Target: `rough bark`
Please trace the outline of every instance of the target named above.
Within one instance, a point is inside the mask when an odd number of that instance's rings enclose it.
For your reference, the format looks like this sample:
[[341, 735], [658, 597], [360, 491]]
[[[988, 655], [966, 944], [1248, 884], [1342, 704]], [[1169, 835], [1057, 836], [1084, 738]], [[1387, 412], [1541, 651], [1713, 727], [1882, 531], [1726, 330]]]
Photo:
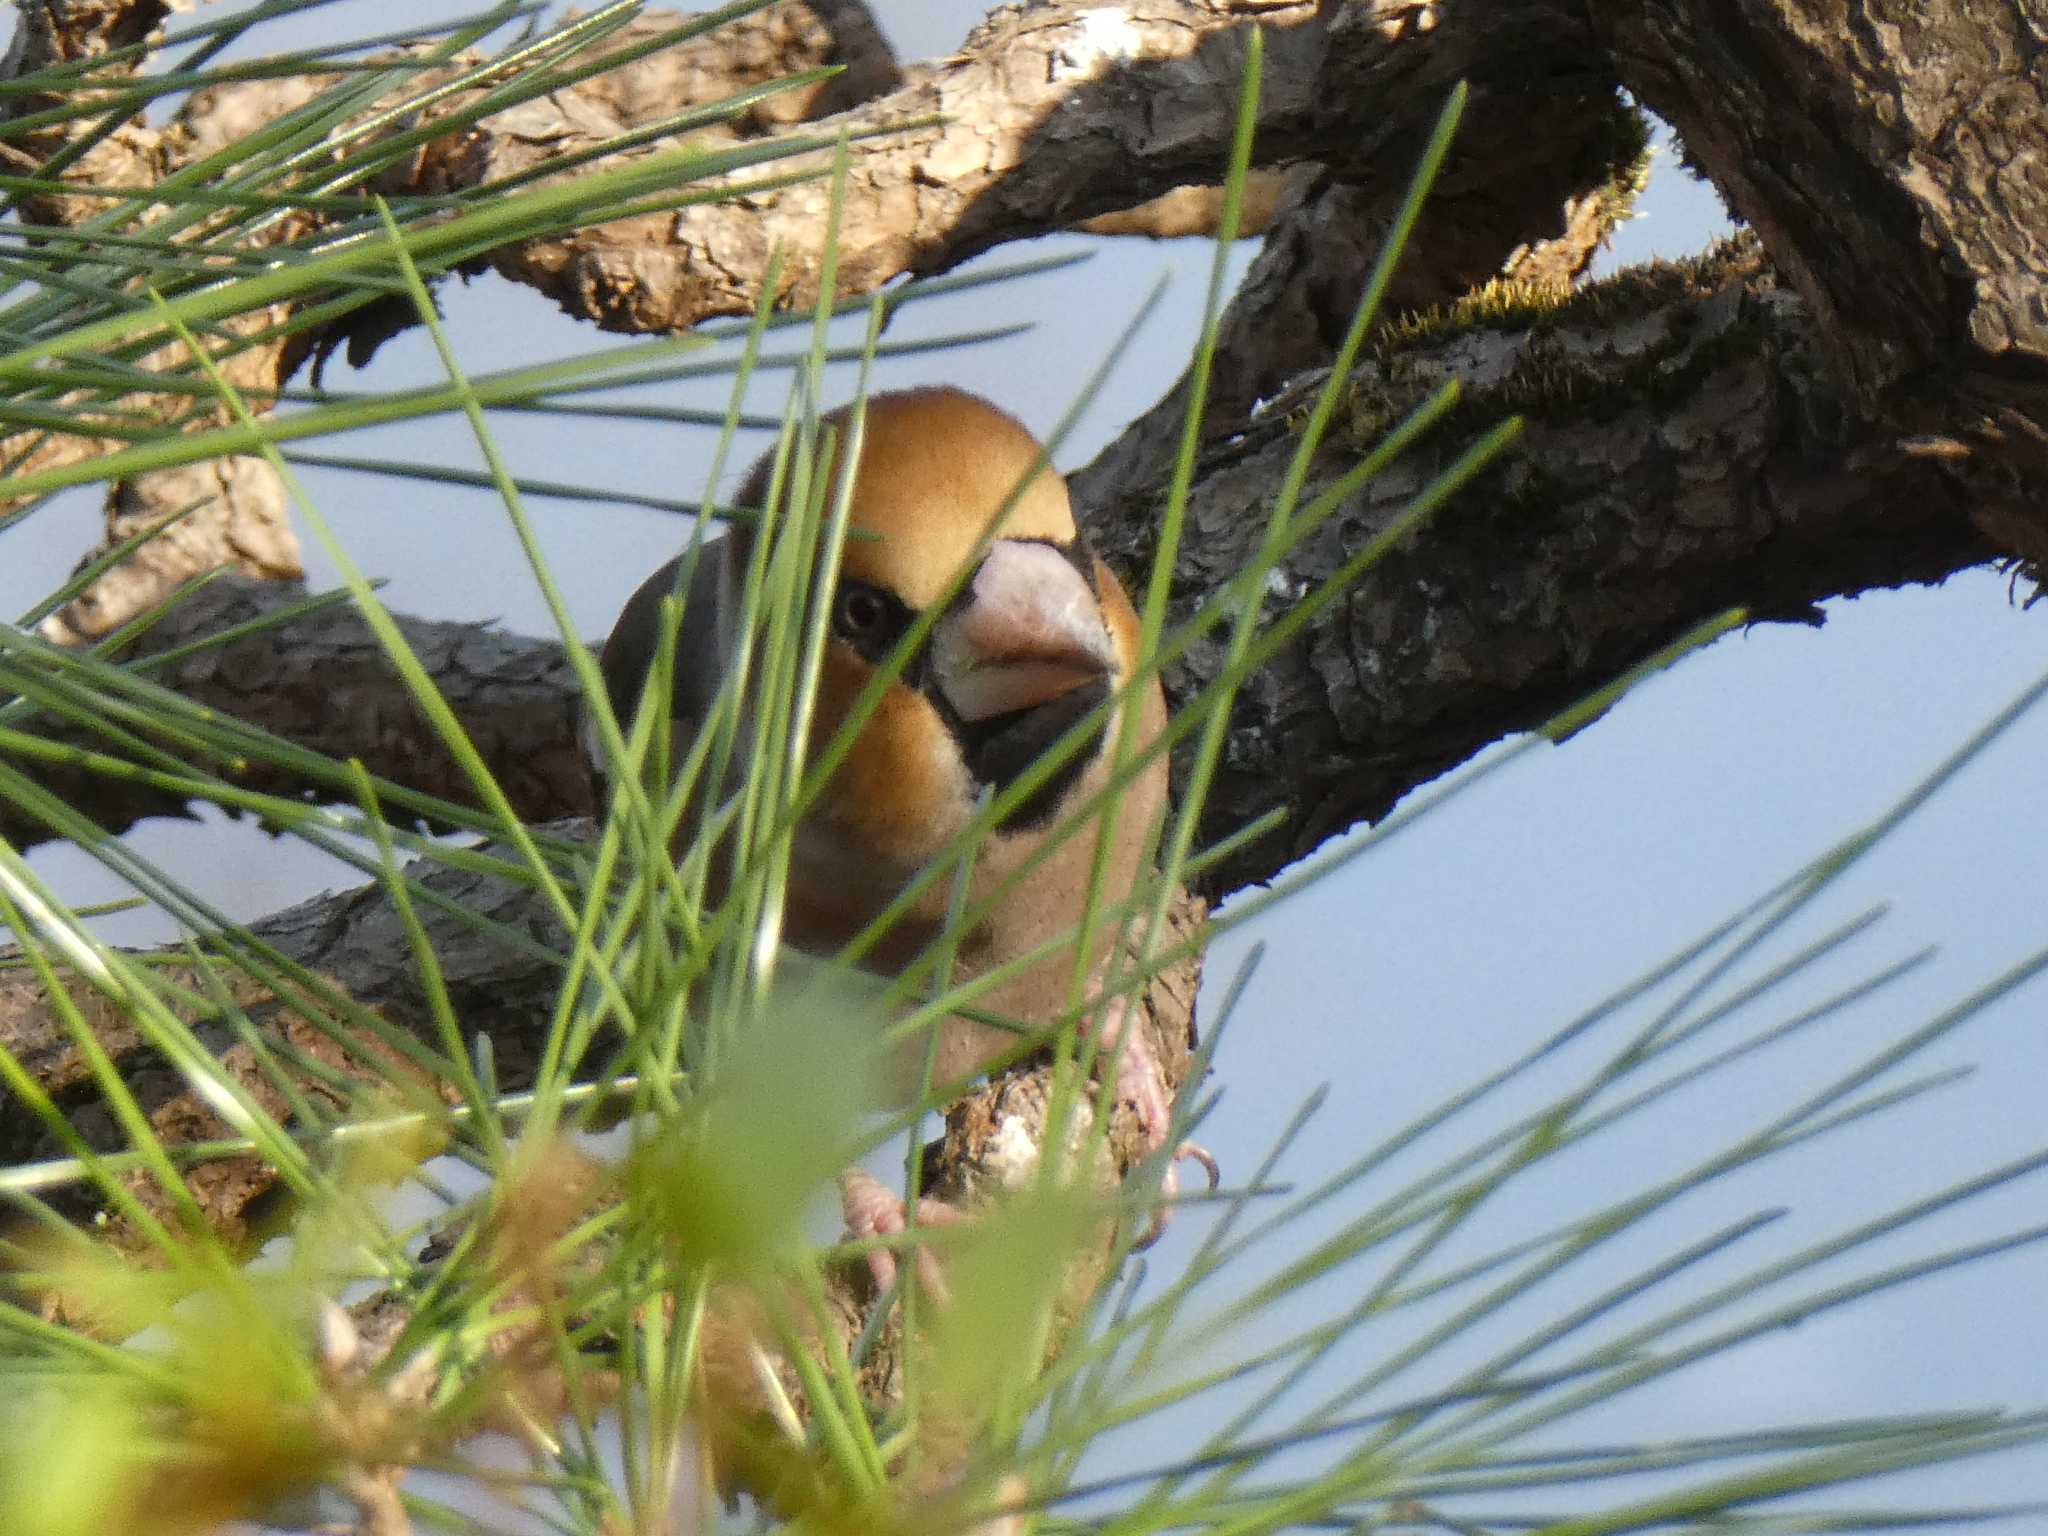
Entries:
[[1851, 409], [1938, 448], [1977, 501], [1971, 513], [2006, 546], [2038, 568], [2048, 554], [2048, 521], [2040, 492], [2048, 433], [2048, 80], [2042, 48], [2048, 17], [2035, 3], [1923, 5], [1906, 0], [1738, 0], [1730, 5], [1590, 2], [1601, 38], [1633, 92], [1677, 127], [1691, 156], [1758, 236], [1784, 279], [1806, 300]]
[[[1215, 838], [1275, 808], [1290, 813], [1286, 829], [1218, 867], [1205, 889], [1213, 897], [1258, 881], [1504, 734], [1536, 724], [1685, 630], [1735, 604], [1760, 617], [1816, 621], [1819, 602], [1875, 584], [1935, 580], [1995, 553], [1968, 515], [1975, 503], [1951, 462], [1889, 428], [1860, 421], [1833, 381], [1812, 316], [1752, 249], [1738, 246], [1713, 259], [1625, 274], [1565, 303], [1519, 289], [1382, 338], [1358, 375], [1343, 424], [1312, 463], [1307, 498], [1351, 469], [1375, 436], [1444, 380], [1458, 380], [1467, 403], [1391, 473], [1346, 501], [1288, 561], [1269, 619], [1324, 582], [1482, 429], [1519, 411], [1529, 427], [1510, 457], [1274, 657], [1241, 695], [1204, 832]], [[179, 661], [159, 675], [172, 688], [328, 753], [356, 752], [376, 774], [456, 799], [465, 787], [409, 704], [360, 619], [339, 609]], [[555, 644], [461, 626], [409, 623], [407, 630], [524, 814], [540, 820], [587, 810], [587, 785], [574, 743], [574, 679]], [[1264, 527], [1263, 509], [1285, 469], [1310, 378], [1203, 452], [1176, 579], [1178, 617], [1241, 566]], [[1148, 568], [1170, 460], [1116, 448], [1074, 481], [1091, 534], [1126, 574]], [[285, 604], [289, 590], [223, 581], [193, 598], [143, 646], [165, 649]], [[169, 806], [82, 768], [42, 778], [109, 826]], [[1213, 635], [1167, 672], [1170, 695], [1183, 703], [1214, 678], [1222, 657]], [[0, 812], [0, 832], [21, 842], [43, 835], [19, 813]], [[251, 786], [290, 791], [290, 780], [257, 772]]]
[[[839, 291], [856, 296], [907, 273], [938, 272], [994, 245], [1120, 210], [1216, 173], [1229, 136], [1249, 23], [1241, 13], [1191, 0], [1152, 0], [1116, 12], [1049, 4], [993, 16], [954, 56], [902, 73], [885, 57], [857, 5], [781, 6], [759, 18], [531, 100], [427, 145], [378, 181], [383, 194], [448, 193], [518, 176], [788, 71], [847, 62], [837, 82], [753, 107], [734, 124], [691, 125], [691, 141], [717, 146], [814, 117], [806, 136], [823, 145], [847, 133], [851, 160], [838, 252]], [[1462, 77], [1476, 82], [1474, 105], [1447, 188], [1468, 202], [1441, 262], [1462, 273], [1488, 248], [1504, 254], [1551, 231], [1527, 227], [1531, 171], [1548, 219], [1609, 173], [1614, 84], [1568, 11], [1532, 0], [1487, 15], [1443, 14], [1425, 0], [1380, 0], [1334, 9], [1301, 4], [1259, 7], [1256, 17], [1267, 38], [1259, 164], [1318, 158], [1337, 181], [1399, 185], [1444, 94]], [[783, 300], [800, 302], [814, 289], [829, 188], [816, 181], [612, 223], [492, 253], [498, 270], [553, 295], [572, 313], [613, 329], [659, 332], [753, 309], [770, 249], [785, 251]], [[70, 185], [143, 182], [174, 172], [295, 103], [320, 81], [221, 86], [199, 93], [161, 130], [136, 119], [64, 175]], [[238, 386], [275, 385], [304, 354], [305, 341], [280, 342], [236, 353]], [[105, 451], [103, 440], [81, 433], [50, 436], [17, 468], [44, 469]], [[148, 0], [104, 1], [107, 34], [145, 31], [159, 13]], [[30, 205], [46, 222], [73, 221], [102, 204], [82, 194]], [[665, 15], [644, 17], [605, 46], [620, 54], [677, 23]], [[1537, 44], [1503, 57], [1488, 41], [1501, 28], [1522, 28]], [[659, 138], [612, 156], [607, 165], [628, 165], [680, 140]], [[311, 218], [281, 224], [268, 238], [281, 244], [320, 227]], [[828, 149], [775, 169], [823, 169]], [[1441, 264], [1426, 247], [1413, 260], [1418, 271]], [[21, 62], [67, 54], [54, 43]], [[54, 0], [35, 16], [73, 14]], [[57, 146], [30, 139], [30, 159]]]
[[[174, 692], [340, 761], [355, 756], [378, 775], [443, 799], [473, 802], [471, 784], [417, 709], [369, 628], [351, 607], [328, 607], [281, 628], [262, 629], [216, 647], [199, 649], [149, 674]], [[534, 821], [584, 814], [591, 810], [589, 769], [576, 740], [578, 698], [573, 671], [559, 645], [474, 625], [404, 619], [400, 627], [513, 801]], [[161, 655], [233, 626], [253, 624], [306, 596], [296, 585], [226, 575], [188, 595], [126, 655]], [[68, 805], [117, 831], [148, 815], [182, 814], [186, 801], [141, 783], [112, 779], [77, 757], [68, 762], [39, 761], [29, 771]], [[233, 782], [252, 791], [290, 795], [317, 793], [318, 785], [250, 758], [232, 771]], [[99, 719], [93, 728], [47, 718], [26, 728], [77, 754], [109, 748]], [[22, 807], [0, 807], [0, 836], [23, 847], [53, 836]]]
[[[1500, 322], [1473, 324], [1453, 315], [1383, 340], [1355, 377], [1348, 409], [1359, 438], [1329, 442], [1311, 463], [1304, 505], [1349, 469], [1369, 442], [1448, 378], [1464, 385], [1463, 405], [1398, 465], [1342, 504], [1284, 563], [1268, 590], [1268, 619], [1277, 620], [1394, 520], [1482, 426], [1519, 412], [1527, 425], [1522, 441], [1259, 670], [1237, 711], [1203, 830], [1215, 837], [1276, 806], [1290, 812], [1285, 829], [1215, 871], [1217, 893], [1260, 880], [1507, 733], [1536, 725], [1699, 623], [1737, 605], [1756, 618], [1819, 623], [1817, 603], [1871, 586], [1935, 580], [1995, 553], [1970, 520], [1971, 497], [1943, 459], [1920, 455], [1891, 428], [1855, 419], [1833, 380], [1809, 311], [1740, 243], [1709, 259], [1627, 274], [1559, 306], [1522, 302]], [[1259, 542], [1263, 509], [1296, 449], [1300, 393], [1284, 397], [1203, 457], [1175, 579], [1178, 594], [1204, 594], [1241, 567]], [[1149, 478], [1081, 482], [1101, 535], [1126, 562], [1147, 558], [1164, 465]], [[1212, 638], [1167, 676], [1171, 700], [1183, 704], [1218, 675], [1224, 656]]]

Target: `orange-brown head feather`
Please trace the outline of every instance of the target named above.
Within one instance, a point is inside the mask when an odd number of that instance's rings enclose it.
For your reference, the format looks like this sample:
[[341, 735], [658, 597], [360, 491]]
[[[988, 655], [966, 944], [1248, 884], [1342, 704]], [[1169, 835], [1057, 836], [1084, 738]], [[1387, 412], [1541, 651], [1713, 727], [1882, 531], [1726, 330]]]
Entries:
[[1043, 451], [1031, 433], [1007, 413], [978, 398], [950, 388], [927, 388], [874, 397], [868, 403], [862, 449], [850, 512], [850, 526], [865, 536], [848, 541], [842, 563], [848, 575], [891, 589], [913, 609], [923, 609], [939, 598], [1008, 501], [1010, 505], [997, 534], [1070, 544], [1078, 534], [1063, 480], [1043, 460]]

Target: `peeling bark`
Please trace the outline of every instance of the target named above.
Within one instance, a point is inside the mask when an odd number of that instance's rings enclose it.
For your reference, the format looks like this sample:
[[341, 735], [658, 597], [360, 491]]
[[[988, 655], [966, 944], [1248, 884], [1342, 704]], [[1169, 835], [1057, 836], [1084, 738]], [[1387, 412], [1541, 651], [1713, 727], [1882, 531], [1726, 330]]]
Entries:
[[[1165, 193], [1131, 209], [1095, 216], [1074, 226], [1078, 232], [1097, 235], [1162, 239], [1216, 236], [1220, 231], [1225, 189], [1215, 186], [1186, 186]], [[1242, 193], [1237, 231], [1241, 239], [1264, 235], [1270, 228], [1295, 179], [1311, 167], [1304, 165], [1292, 172], [1264, 171], [1248, 174]]]
[[165, 529], [111, 568], [45, 622], [41, 632], [55, 643], [76, 645], [98, 639], [152, 609], [195, 574], [225, 568], [262, 582], [296, 581], [305, 574], [289, 519], [289, 500], [281, 477], [261, 458], [236, 456], [137, 475], [116, 483], [107, 499], [105, 550], [159, 529]]

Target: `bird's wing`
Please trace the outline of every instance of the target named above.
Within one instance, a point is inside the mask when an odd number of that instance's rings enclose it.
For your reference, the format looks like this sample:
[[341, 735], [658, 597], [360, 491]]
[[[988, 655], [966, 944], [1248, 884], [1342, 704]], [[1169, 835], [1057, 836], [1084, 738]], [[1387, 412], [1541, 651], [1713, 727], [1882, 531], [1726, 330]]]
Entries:
[[[703, 544], [682, 597], [684, 604], [676, 641], [671, 712], [677, 749], [683, 749], [708, 715], [736, 653], [743, 576], [742, 541], [730, 535]], [[675, 558], [653, 573], [629, 598], [601, 652], [600, 665], [609, 698], [622, 730], [629, 731], [660, 642], [662, 600], [676, 591], [688, 555]], [[593, 763], [602, 773], [604, 765], [600, 758]]]

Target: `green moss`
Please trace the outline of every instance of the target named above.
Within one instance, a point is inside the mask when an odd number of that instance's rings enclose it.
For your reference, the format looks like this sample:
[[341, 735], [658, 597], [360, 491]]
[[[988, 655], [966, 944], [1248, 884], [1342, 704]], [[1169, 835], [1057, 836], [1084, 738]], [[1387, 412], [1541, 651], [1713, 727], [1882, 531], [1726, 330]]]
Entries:
[[[1408, 358], [1397, 356], [1358, 369], [1344, 385], [1334, 417], [1346, 440], [1361, 453], [1374, 445], [1441, 386], [1443, 374]], [[1307, 407], [1290, 416], [1289, 429], [1299, 432], [1306, 423]]]
[[1572, 297], [1551, 285], [1497, 277], [1451, 303], [1399, 314], [1378, 328], [1369, 344], [1368, 354], [1380, 362], [1455, 335], [1478, 330], [1509, 330], [1536, 326], [1550, 320]]
[[[1448, 372], [1431, 356], [1456, 336], [1492, 333], [1512, 339], [1518, 350], [1504, 377], [1489, 387], [1469, 389], [1439, 432], [1468, 433], [1517, 414], [1536, 422], [1565, 417], [1600, 419], [1611, 412], [1683, 399], [1695, 391], [1702, 377], [1753, 343], [1752, 329], [1739, 309], [1725, 329], [1704, 344], [1683, 334], [1699, 314], [1698, 298], [1767, 274], [1759, 245], [1746, 230], [1724, 239], [1694, 258], [1645, 263], [1565, 295], [1538, 284], [1499, 279], [1448, 305], [1399, 316], [1381, 327], [1367, 347], [1366, 359], [1344, 386], [1336, 418], [1347, 441], [1360, 452], [1376, 443], [1443, 384]], [[1638, 357], [1581, 357], [1570, 344], [1570, 334], [1608, 332], [1630, 321], [1663, 312], [1675, 330], [1667, 343], [1646, 346]], [[1547, 501], [1545, 487], [1501, 485], [1511, 503]], [[1307, 402], [1288, 417], [1288, 427], [1299, 432], [1307, 417]]]
[[1537, 334], [1575, 326], [1593, 329], [1608, 327], [1668, 307], [1762, 270], [1762, 254], [1753, 235], [1745, 230], [1720, 240], [1700, 255], [1675, 261], [1649, 261], [1564, 293], [1542, 284], [1496, 279], [1451, 303], [1398, 315], [1380, 327], [1369, 344], [1368, 355], [1379, 363], [1435, 345], [1457, 335], [1480, 331], [1529, 330]]

